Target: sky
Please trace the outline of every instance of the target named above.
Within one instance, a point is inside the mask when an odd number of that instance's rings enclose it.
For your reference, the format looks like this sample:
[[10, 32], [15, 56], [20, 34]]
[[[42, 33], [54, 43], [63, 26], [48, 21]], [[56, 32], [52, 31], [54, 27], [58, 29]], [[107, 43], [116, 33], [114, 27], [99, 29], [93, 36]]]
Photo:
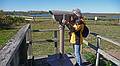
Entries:
[[38, 11], [43, 10], [43, 11], [46, 10], [44, 11], [53, 10], [60, 10], [67, 11], [65, 10], [70, 11], [73, 9], [79, 8], [82, 12], [95, 13], [99, 13], [97, 12], [102, 13], [120, 13], [120, 0], [0, 0], [0, 10], [12, 11], [16, 10], [14, 11], [25, 11], [36, 10], [34, 11], [40, 10]]

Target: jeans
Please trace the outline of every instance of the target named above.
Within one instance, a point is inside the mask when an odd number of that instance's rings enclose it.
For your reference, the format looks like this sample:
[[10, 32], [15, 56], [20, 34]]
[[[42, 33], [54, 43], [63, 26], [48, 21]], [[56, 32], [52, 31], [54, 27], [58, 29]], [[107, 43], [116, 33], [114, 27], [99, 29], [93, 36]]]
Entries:
[[75, 44], [74, 47], [75, 58], [78, 65], [81, 66], [82, 66], [82, 61], [80, 51], [80, 44]]

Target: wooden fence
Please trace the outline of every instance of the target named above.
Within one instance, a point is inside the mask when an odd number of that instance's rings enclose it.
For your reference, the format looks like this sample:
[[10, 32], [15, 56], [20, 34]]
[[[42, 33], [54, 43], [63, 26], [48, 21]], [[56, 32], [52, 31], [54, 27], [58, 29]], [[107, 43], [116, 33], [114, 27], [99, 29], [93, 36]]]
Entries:
[[[58, 53], [58, 49], [57, 45], [58, 41], [58, 33], [59, 29], [55, 29], [41, 30], [31, 30], [31, 28], [30, 24], [26, 24], [28, 25], [23, 26], [17, 33], [15, 36], [10, 39], [8, 43], [6, 43], [6, 46], [0, 50], [0, 66], [27, 66], [28, 62], [27, 63], [27, 59], [31, 59], [32, 57], [32, 43], [31, 32], [51, 32], [51, 30], [54, 34], [53, 33], [54, 39], [53, 39], [55, 46], [54, 44], [55, 48], [55, 53]], [[116, 58], [110, 55], [101, 49], [100, 49], [99, 45], [101, 44], [101, 39], [105, 40], [114, 44], [118, 46], [120, 46], [120, 43], [116, 42], [113, 41], [107, 38], [106, 38], [94, 33], [89, 33], [95, 36], [97, 40], [97, 47], [90, 43], [84, 40], [83, 42], [96, 51], [96, 66], [100, 65], [99, 64], [99, 59], [101, 54], [104, 58], [105, 58], [111, 61], [117, 65], [120, 66], [120, 60], [119, 60]], [[63, 45], [61, 45], [60, 48], [61, 48], [60, 51], [64, 51], [63, 47], [65, 46]]]
[[[95, 66], [99, 66], [99, 61], [100, 55], [101, 55], [108, 60], [112, 61], [114, 63], [119, 66], [120, 66], [120, 60], [119, 60], [106, 52], [101, 49], [100, 50], [101, 39], [104, 40], [105, 40], [114, 44], [118, 46], [120, 46], [120, 43], [113, 41], [112, 40], [101, 36], [95, 33], [90, 33], [90, 34], [95, 36], [97, 41], [97, 46], [95, 46], [87, 41], [86, 40], [82, 41], [85, 42], [83, 43], [87, 45], [91, 48], [96, 51], [96, 62]], [[45, 30], [32, 30], [32, 32], [53, 32], [54, 33], [53, 36], [54, 34], [54, 39], [53, 39], [55, 46], [55, 51], [57, 54], [58, 51], [57, 47], [58, 49], [57, 45], [58, 41], [57, 32], [60, 30], [58, 29], [47, 29]], [[66, 40], [66, 39], [65, 38], [65, 40]], [[60, 45], [60, 47], [61, 47], [61, 46]], [[60, 51], [61, 51], [61, 50], [60, 49]]]
[[90, 47], [95, 50], [96, 50], [96, 66], [99, 66], [99, 61], [100, 55], [101, 55], [108, 60], [112, 61], [114, 63], [119, 66], [120, 66], [120, 60], [119, 60], [106, 52], [104, 50], [100, 49], [101, 40], [104, 40], [112, 43], [113, 44], [114, 44], [120, 47], [120, 43], [113, 41], [112, 40], [101, 36], [95, 33], [89, 33], [95, 36], [97, 40], [97, 47], [90, 43], [84, 40], [83, 42]]
[[[17, 34], [9, 40], [6, 44], [7, 45], [3, 47], [0, 51], [0, 66], [27, 66], [27, 54], [28, 46], [32, 44], [31, 39], [32, 41], [31, 36], [31, 29], [30, 24], [28, 24], [24, 26], [17, 32]], [[30, 56], [31, 55], [28, 51], [28, 56]], [[29, 50], [30, 52], [32, 51], [30, 50]]]

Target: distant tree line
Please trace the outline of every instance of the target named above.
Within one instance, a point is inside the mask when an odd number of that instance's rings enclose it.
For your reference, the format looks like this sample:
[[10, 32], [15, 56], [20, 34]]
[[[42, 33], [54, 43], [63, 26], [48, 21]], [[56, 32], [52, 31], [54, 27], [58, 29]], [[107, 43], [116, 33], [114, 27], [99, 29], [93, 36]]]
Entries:
[[4, 14], [7, 15], [13, 15], [26, 16], [30, 16], [32, 14], [48, 14], [50, 12], [44, 11], [25, 11], [27, 12], [23, 11], [4, 11]]
[[28, 11], [29, 14], [48, 14], [50, 12], [44, 11]]

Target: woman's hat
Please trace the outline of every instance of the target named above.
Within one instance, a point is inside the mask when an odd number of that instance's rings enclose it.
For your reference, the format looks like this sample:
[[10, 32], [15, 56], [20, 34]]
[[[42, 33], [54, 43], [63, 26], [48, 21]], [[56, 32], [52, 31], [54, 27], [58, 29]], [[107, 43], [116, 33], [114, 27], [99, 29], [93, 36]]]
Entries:
[[76, 8], [78, 9], [73, 9], [73, 11], [72, 11], [75, 15], [79, 17], [82, 16], [80, 9]]

